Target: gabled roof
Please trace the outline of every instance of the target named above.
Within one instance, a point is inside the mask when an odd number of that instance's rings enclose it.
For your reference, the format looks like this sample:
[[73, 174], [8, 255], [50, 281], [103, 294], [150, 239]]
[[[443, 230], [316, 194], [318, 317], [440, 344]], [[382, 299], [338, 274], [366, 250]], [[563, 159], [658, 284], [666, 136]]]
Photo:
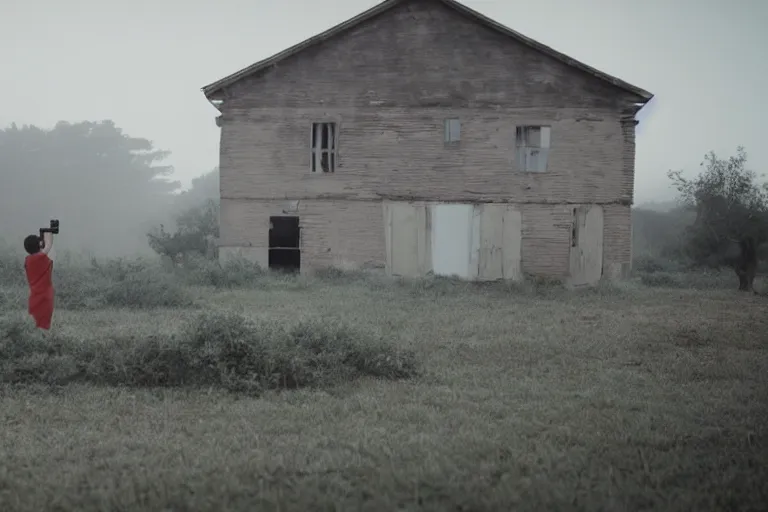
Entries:
[[[270, 57], [245, 68], [206, 86], [201, 90], [208, 97], [240, 80], [258, 72], [304, 50], [341, 34], [354, 27], [399, 5], [414, 0], [386, 0], [366, 11], [319, 34]], [[454, 0], [433, 0], [440, 2], [446, 6], [453, 9], [473, 21], [496, 31], [540, 52], [556, 59], [567, 65], [592, 75], [642, 99], [639, 103], [645, 103], [653, 97], [651, 93], [615, 77], [600, 71], [519, 33], [505, 26]]]

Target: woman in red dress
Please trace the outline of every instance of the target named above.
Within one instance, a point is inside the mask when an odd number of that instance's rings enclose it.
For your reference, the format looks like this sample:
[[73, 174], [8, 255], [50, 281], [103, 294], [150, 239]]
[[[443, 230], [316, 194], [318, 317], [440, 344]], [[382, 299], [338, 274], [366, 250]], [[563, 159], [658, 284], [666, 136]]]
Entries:
[[53, 234], [45, 231], [42, 238], [36, 235], [31, 235], [25, 238], [24, 243], [25, 249], [29, 255], [25, 258], [25, 270], [30, 289], [29, 303], [28, 308], [29, 313], [34, 319], [38, 328], [50, 330], [54, 306], [54, 290], [52, 280], [53, 261], [49, 254], [53, 244]]

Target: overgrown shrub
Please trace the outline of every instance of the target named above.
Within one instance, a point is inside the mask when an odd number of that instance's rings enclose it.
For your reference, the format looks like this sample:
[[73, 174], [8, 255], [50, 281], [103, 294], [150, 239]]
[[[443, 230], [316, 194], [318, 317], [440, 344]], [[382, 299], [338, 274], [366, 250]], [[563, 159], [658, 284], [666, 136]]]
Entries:
[[185, 266], [174, 270], [175, 274], [182, 280], [188, 284], [196, 286], [211, 286], [217, 288], [236, 288], [257, 285], [267, 273], [256, 264], [244, 258], [232, 258], [222, 264], [218, 261], [189, 254], [185, 258]]
[[27, 297], [24, 293], [24, 288], [20, 286], [0, 286], [0, 311], [4, 311], [22, 308], [27, 306]]
[[148, 260], [113, 259], [103, 263], [92, 259], [89, 266], [70, 265], [54, 270], [54, 285], [56, 289], [56, 298], [58, 306], [68, 309], [90, 309], [100, 307], [150, 308], [163, 307], [180, 307], [192, 305], [192, 301], [180, 283], [155, 263]]
[[188, 208], [175, 217], [176, 230], [172, 233], [167, 231], [163, 224], [147, 233], [148, 244], [157, 254], [174, 258], [179, 254], [194, 253], [212, 260], [216, 256], [215, 241], [219, 235], [219, 208], [218, 201], [210, 199], [198, 206]]
[[324, 319], [305, 319], [287, 327], [275, 321], [253, 322], [239, 315], [226, 313], [203, 313], [185, 329], [173, 335], [158, 335], [146, 337], [118, 336], [96, 340], [73, 340], [57, 335], [45, 337], [28, 322], [12, 317], [0, 317], [0, 381], [7, 383], [63, 384], [76, 381], [105, 385], [139, 387], [219, 386], [231, 391], [257, 393], [270, 389], [328, 386], [366, 376], [390, 379], [410, 378], [418, 373], [414, 352], [400, 349], [373, 334], [355, 329], [343, 323]]
[[[72, 309], [91, 309], [107, 307], [145, 308], [190, 306], [192, 302], [181, 281], [162, 269], [159, 264], [146, 259], [115, 259], [104, 262], [93, 260], [89, 263], [61, 254], [55, 262], [53, 276], [57, 308]], [[27, 288], [22, 256], [11, 253], [0, 253], [0, 310], [18, 309], [26, 307]]]
[[18, 251], [14, 251], [0, 240], [0, 287], [17, 286], [25, 285], [25, 278], [23, 268], [23, 255]]
[[[55, 263], [53, 275], [57, 308], [72, 309], [94, 309], [108, 307], [144, 308], [165, 307], [183, 307], [193, 304], [186, 286], [208, 286], [224, 289], [286, 284], [290, 277], [282, 276], [276, 279], [256, 264], [244, 258], [233, 258], [223, 263], [194, 254], [185, 255], [184, 265], [178, 266], [169, 261], [165, 266], [160, 260], [144, 258], [133, 259], [121, 258], [106, 260], [75, 258], [68, 254], [60, 254]], [[22, 254], [0, 249], [0, 310], [14, 309], [25, 306], [26, 288]]]

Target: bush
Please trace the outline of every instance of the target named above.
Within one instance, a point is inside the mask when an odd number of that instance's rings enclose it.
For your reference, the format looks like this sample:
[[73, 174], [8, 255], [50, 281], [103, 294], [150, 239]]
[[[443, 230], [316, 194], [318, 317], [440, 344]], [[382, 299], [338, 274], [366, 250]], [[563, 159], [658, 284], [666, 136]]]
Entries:
[[389, 379], [409, 378], [417, 374], [415, 355], [410, 351], [401, 350], [369, 333], [359, 331], [342, 323], [321, 319], [302, 320], [289, 327], [270, 321], [252, 322], [239, 315], [219, 313], [199, 315], [189, 327], [174, 335], [156, 335], [141, 339], [129, 336], [100, 340], [77, 341], [54, 335], [46, 338], [28, 322], [12, 318], [0, 318], [0, 381], [7, 383], [63, 384], [75, 381], [117, 386], [144, 387], [218, 386], [234, 392], [260, 393], [265, 390], [328, 386], [367, 376]]
[[203, 204], [189, 208], [177, 215], [175, 219], [176, 231], [172, 233], [167, 232], [162, 224], [158, 227], [147, 233], [148, 242], [151, 248], [159, 255], [174, 258], [179, 254], [195, 253], [210, 259], [214, 258], [216, 253], [214, 240], [218, 239], [219, 231], [219, 206], [218, 201], [209, 198]]
[[156, 270], [146, 269], [126, 276], [109, 284], [104, 290], [103, 296], [105, 304], [112, 307], [145, 308], [178, 307], [188, 306], [192, 305], [192, 300], [176, 281], [167, 274]]
[[24, 289], [20, 286], [0, 286], [0, 311], [6, 311], [27, 307], [27, 297], [24, 293]]
[[57, 338], [46, 339], [39, 330], [35, 329], [31, 322], [24, 321], [21, 317], [0, 317], [0, 382], [31, 382], [47, 384], [65, 383], [71, 375], [76, 375], [78, 371], [74, 358], [70, 355], [65, 355], [62, 349], [61, 340]]
[[113, 259], [103, 263], [93, 260], [89, 266], [71, 264], [54, 269], [54, 282], [57, 305], [66, 309], [91, 309], [101, 307], [118, 307], [142, 309], [149, 308], [190, 306], [193, 302], [180, 284], [157, 264], [146, 260]]
[[[233, 258], [223, 264], [196, 254], [186, 254], [184, 267], [178, 267], [171, 263], [164, 267], [161, 261], [140, 258], [136, 259], [119, 258], [102, 261], [94, 259], [89, 261], [61, 254], [55, 263], [53, 276], [57, 308], [76, 310], [110, 307], [145, 308], [191, 306], [192, 300], [184, 286], [209, 286], [222, 289], [289, 284], [281, 280], [267, 279], [271, 274], [263, 270], [255, 263], [243, 258]], [[25, 300], [27, 287], [21, 255], [0, 249], [0, 310], [16, 309], [26, 306]]]
[[[55, 261], [53, 276], [56, 307], [67, 309], [91, 309], [107, 307], [145, 308], [190, 306], [192, 302], [179, 280], [149, 260], [114, 259], [103, 263], [93, 260], [89, 264], [63, 255]], [[23, 259], [18, 255], [0, 253], [0, 310], [26, 308], [27, 287], [23, 266]]]
[[235, 288], [255, 285], [265, 277], [266, 272], [256, 264], [244, 258], [233, 258], [227, 261], [223, 265], [216, 261], [193, 255], [185, 255], [185, 268], [175, 270], [176, 274], [188, 284], [198, 286], [210, 286], [218, 288]]
[[24, 262], [22, 254], [4, 245], [0, 242], [0, 287], [17, 286], [21, 286], [25, 284], [24, 267]]

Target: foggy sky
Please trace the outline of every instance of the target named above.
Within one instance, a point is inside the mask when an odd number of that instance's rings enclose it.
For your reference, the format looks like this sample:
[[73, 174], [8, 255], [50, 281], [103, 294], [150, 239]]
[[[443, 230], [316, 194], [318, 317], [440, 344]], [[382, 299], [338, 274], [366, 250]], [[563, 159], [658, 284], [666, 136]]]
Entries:
[[[0, 9], [0, 97], [0, 127], [12, 122], [50, 127], [58, 120], [74, 121], [112, 119], [130, 135], [152, 139], [159, 148], [173, 151], [170, 163], [176, 167], [176, 177], [185, 183], [218, 164], [219, 131], [213, 120], [217, 113], [200, 92], [201, 87], [341, 22], [378, 3], [373, 0], [338, 0], [329, 3], [312, 0], [137, 0], [130, 2], [110, 0], [28, 0], [4, 3]], [[768, 146], [762, 121], [768, 111], [764, 97], [768, 83], [768, 0], [542, 0], [521, 2], [510, 0], [464, 0], [465, 4], [532, 38], [656, 94], [656, 98], [639, 115], [635, 204], [672, 197], [665, 171], [681, 168], [696, 172], [704, 154], [712, 149], [724, 157], [735, 153], [736, 145], [745, 145], [752, 169], [768, 172]]]

